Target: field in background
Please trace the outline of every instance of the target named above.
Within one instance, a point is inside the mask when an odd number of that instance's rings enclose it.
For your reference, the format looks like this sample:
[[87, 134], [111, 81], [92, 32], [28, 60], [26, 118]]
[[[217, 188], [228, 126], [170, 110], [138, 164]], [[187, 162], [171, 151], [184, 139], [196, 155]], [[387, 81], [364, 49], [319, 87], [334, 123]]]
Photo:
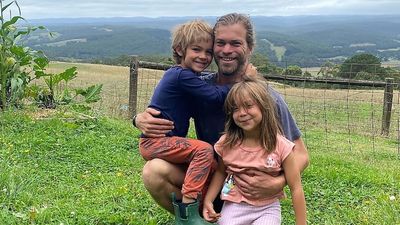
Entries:
[[97, 84], [103, 84], [103, 89], [101, 95], [102, 99], [93, 105], [93, 109], [97, 112], [104, 115], [119, 117], [126, 117], [128, 114], [129, 77], [129, 68], [127, 67], [96, 64], [74, 63], [52, 62], [48, 71], [51, 73], [58, 73], [70, 67], [75, 66], [77, 67], [77, 78], [70, 82], [70, 86], [82, 87]]
[[[275, 89], [279, 91], [287, 101], [290, 109], [302, 131], [306, 142], [309, 137], [308, 132], [315, 130], [323, 132], [323, 142], [330, 148], [336, 149], [335, 142], [345, 143], [345, 149], [341, 145], [340, 150], [350, 150], [355, 142], [364, 142], [368, 147], [376, 150], [377, 140], [381, 138], [383, 90], [369, 89], [352, 90], [342, 89], [325, 89], [307, 88], [307, 83], [301, 84], [297, 87], [271, 82]], [[100, 114], [116, 117], [128, 118], [129, 67], [74, 63], [51, 63], [50, 71], [58, 72], [72, 66], [78, 66], [78, 76], [70, 85], [103, 84], [102, 100], [92, 106]], [[137, 112], [142, 112], [147, 106], [155, 86], [163, 74], [163, 71], [146, 69], [139, 68]], [[391, 124], [389, 137], [392, 144], [388, 147], [392, 153], [398, 153], [399, 107], [399, 91], [395, 89], [393, 100]], [[356, 139], [350, 137], [354, 134], [361, 136]], [[334, 137], [330, 134], [339, 134], [340, 138]]]
[[[77, 78], [71, 81], [69, 85], [78, 87], [87, 86], [95, 84], [103, 84], [103, 90], [101, 94], [102, 99], [93, 105], [93, 109], [100, 114], [116, 117], [128, 118], [129, 75], [129, 67], [115, 66], [96, 64], [76, 63], [52, 62], [48, 70], [49, 73], [59, 73], [70, 67], [75, 66], [77, 67]], [[148, 104], [155, 86], [163, 75], [163, 71], [150, 70], [146, 69], [140, 69], [139, 73], [138, 86], [139, 87], [138, 94], [140, 97], [138, 100], [138, 112], [143, 111]]]

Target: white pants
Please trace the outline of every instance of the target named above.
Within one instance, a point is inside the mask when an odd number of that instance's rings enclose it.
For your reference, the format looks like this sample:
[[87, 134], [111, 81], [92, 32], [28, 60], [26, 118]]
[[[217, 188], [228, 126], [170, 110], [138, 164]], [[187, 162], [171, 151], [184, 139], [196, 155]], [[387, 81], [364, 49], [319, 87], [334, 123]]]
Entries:
[[265, 206], [254, 206], [243, 202], [239, 203], [235, 203], [227, 201], [226, 200], [224, 204], [221, 213], [221, 217], [218, 221], [219, 225], [281, 225], [281, 209], [279, 201], [277, 201]]

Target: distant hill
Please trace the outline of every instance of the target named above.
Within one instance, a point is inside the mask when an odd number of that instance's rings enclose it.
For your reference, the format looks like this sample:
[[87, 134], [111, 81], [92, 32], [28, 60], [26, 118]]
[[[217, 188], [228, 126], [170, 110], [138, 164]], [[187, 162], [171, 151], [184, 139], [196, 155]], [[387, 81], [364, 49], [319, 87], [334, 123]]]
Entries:
[[[328, 60], [333, 61], [339, 61], [357, 53], [365, 52], [373, 54], [379, 57], [383, 60], [400, 59], [400, 15], [391, 15], [389, 16], [302, 16], [280, 17], [252, 17], [256, 30], [257, 46], [256, 51], [269, 57], [270, 61], [308, 66], [316, 66]], [[48, 29], [56, 34], [52, 40], [42, 33], [35, 33], [25, 42], [30, 46], [43, 51], [52, 58], [92, 59], [110, 57], [116, 57], [122, 55], [157, 55], [170, 56], [170, 30], [176, 25], [196, 17], [171, 17], [155, 18], [134, 17], [130, 18], [87, 18], [65, 19], [45, 19], [29, 21], [35, 25], [45, 25]], [[215, 23], [217, 17], [202, 17], [211, 24]]]
[[116, 57], [122, 55], [130, 55], [134, 54], [141, 55], [165, 55], [169, 54], [170, 44], [170, 34], [169, 30], [148, 28], [139, 28], [127, 25], [100, 25], [78, 24], [69, 24], [65, 25], [48, 25], [47, 28], [54, 33], [54, 38], [49, 38], [47, 34], [42, 33], [32, 37], [27, 41], [28, 45], [36, 49], [43, 50], [50, 58], [61, 58], [59, 57], [82, 59], [91, 59], [109, 57]]

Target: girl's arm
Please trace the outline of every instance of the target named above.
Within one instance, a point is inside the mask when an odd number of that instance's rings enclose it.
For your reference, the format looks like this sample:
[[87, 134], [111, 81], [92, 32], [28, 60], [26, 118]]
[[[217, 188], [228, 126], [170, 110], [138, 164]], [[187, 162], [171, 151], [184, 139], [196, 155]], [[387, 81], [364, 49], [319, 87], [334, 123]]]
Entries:
[[296, 165], [295, 158], [292, 151], [286, 158], [283, 162], [283, 168], [286, 180], [290, 189], [292, 197], [292, 201], [294, 209], [296, 220], [296, 225], [302, 225], [306, 224], [306, 204], [303, 189], [302, 187], [299, 166]]
[[222, 160], [220, 156], [218, 159], [218, 167], [216, 171], [213, 176], [203, 203], [203, 217], [208, 221], [216, 221], [220, 216], [220, 214], [216, 213], [213, 207], [213, 202], [217, 196], [220, 192], [225, 180], [226, 176], [227, 176], [226, 171], [225, 165], [224, 165]]

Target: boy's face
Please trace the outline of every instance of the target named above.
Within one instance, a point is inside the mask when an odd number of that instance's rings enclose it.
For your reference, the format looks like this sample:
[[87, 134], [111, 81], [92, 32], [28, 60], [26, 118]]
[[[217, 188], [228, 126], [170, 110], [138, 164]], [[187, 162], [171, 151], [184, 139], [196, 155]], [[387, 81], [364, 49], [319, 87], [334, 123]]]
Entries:
[[184, 68], [189, 68], [196, 72], [201, 72], [207, 68], [210, 64], [212, 60], [212, 56], [213, 52], [212, 53], [213, 44], [211, 40], [207, 41], [203, 41], [196, 43], [194, 43], [190, 44], [186, 50], [186, 54], [182, 60], [181, 65]]

